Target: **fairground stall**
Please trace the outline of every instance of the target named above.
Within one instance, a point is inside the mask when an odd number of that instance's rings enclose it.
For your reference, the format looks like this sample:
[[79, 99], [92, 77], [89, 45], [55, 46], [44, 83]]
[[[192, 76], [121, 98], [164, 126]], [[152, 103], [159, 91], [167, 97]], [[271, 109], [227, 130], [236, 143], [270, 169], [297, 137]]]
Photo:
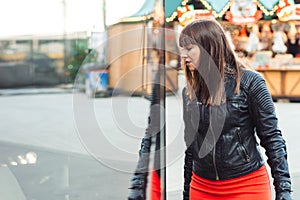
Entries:
[[267, 1], [262, 0], [255, 2], [249, 1], [248, 5], [241, 6], [248, 9], [244, 11], [239, 9], [239, 1], [233, 1], [231, 5], [230, 10], [226, 12], [225, 18], [231, 24], [239, 26], [238, 32], [235, 28], [231, 33], [234, 46], [241, 56], [245, 56], [245, 61], [259, 72], [263, 74], [269, 89], [274, 100], [283, 98], [293, 100], [295, 99], [300, 100], [300, 53], [299, 44], [300, 31], [299, 12], [300, 6], [293, 1], [284, 0], [276, 1]]
[[[161, 25], [164, 19], [162, 8], [157, 4], [155, 0], [147, 0], [137, 13], [136, 13], [131, 16], [123, 18], [119, 23], [112, 25], [108, 27], [108, 52], [109, 74], [109, 87], [116, 93], [127, 93], [135, 95], [145, 95], [147, 96], [151, 94], [151, 90], [155, 75], [157, 71], [159, 62], [160, 48], [162, 30]], [[176, 36], [173, 23], [169, 23], [166, 28], [165, 34], [166, 54], [165, 62], [166, 64], [166, 91], [171, 94], [177, 92], [178, 86], [178, 75], [179, 55], [176, 40]], [[166, 16], [170, 16], [177, 8], [181, 1], [173, 1], [166, 5]]]
[[233, 47], [240, 57], [248, 64], [259, 72], [263, 74], [274, 100], [279, 98], [294, 99], [300, 99], [300, 44], [299, 40], [300, 36], [300, 1], [286, 0], [224, 0], [220, 1], [206, 0], [192, 0], [188, 1], [182, 1], [182, 6], [178, 8], [176, 13], [171, 20], [178, 22], [183, 26], [193, 20], [201, 18], [214, 18], [220, 22], [224, 28]]

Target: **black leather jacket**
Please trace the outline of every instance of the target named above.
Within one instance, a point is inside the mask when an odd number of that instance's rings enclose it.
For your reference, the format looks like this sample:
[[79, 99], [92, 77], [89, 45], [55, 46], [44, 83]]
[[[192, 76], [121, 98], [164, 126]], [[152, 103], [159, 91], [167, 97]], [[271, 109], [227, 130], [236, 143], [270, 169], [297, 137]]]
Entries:
[[233, 178], [248, 174], [260, 168], [265, 163], [259, 149], [258, 140], [260, 141], [260, 145], [265, 148], [268, 159], [267, 162], [271, 168], [271, 172], [274, 179], [274, 185], [277, 194], [287, 191], [291, 192], [291, 182], [288, 167], [286, 146], [280, 130], [277, 125], [277, 120], [272, 99], [268, 91], [264, 80], [261, 75], [253, 71], [242, 70], [240, 86], [240, 91], [238, 95], [234, 94], [234, 90], [236, 85], [234, 76], [229, 75], [225, 75], [225, 81], [226, 103], [220, 106], [206, 106], [197, 101], [192, 101], [187, 98], [185, 94], [185, 88], [183, 91], [183, 101], [185, 129], [185, 140], [187, 147], [185, 154], [184, 177], [184, 199], [189, 199], [189, 187], [192, 171], [201, 177], [213, 180], [221, 180]]

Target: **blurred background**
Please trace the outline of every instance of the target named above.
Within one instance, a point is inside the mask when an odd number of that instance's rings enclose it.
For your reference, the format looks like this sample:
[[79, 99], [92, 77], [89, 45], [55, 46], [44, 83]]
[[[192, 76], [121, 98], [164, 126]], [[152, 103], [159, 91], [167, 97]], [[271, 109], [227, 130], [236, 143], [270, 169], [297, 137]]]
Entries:
[[107, 64], [105, 58], [105, 45], [107, 45], [107, 26], [118, 22], [122, 17], [129, 16], [138, 10], [143, 4], [143, 0], [114, 1], [94, 0], [80, 1], [82, 0], [46, 0], [44, 1], [32, 0], [25, 1], [15, 0], [1, 2], [0, 22], [1, 26], [0, 41], [0, 87], [5, 88], [29, 86], [45, 86], [69, 83], [73, 83], [77, 72], [80, 66], [88, 54], [94, 49], [102, 47], [101, 52], [93, 52], [98, 55], [93, 56], [93, 62], [103, 66]]

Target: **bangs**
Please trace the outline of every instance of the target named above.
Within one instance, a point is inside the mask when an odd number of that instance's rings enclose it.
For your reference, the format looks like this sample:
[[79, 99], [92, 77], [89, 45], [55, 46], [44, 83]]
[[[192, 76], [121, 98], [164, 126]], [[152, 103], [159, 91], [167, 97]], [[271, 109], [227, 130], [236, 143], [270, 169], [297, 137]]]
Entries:
[[197, 45], [197, 43], [195, 39], [191, 33], [191, 32], [187, 30], [183, 30], [183, 31], [180, 36], [179, 41], [179, 45], [180, 47], [184, 47], [190, 45], [190, 44], [195, 45]]

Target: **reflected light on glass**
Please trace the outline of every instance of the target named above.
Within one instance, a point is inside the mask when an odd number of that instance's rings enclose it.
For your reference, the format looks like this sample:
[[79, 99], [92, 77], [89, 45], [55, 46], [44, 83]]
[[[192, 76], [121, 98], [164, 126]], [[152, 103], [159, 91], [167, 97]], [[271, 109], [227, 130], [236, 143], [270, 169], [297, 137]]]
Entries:
[[19, 163], [23, 165], [28, 164], [28, 161], [23, 157], [25, 156], [19, 155], [18, 158]]
[[15, 161], [12, 161], [9, 163], [13, 166], [17, 166], [19, 164]]
[[25, 157], [27, 162], [30, 164], [32, 164], [36, 163], [37, 159], [37, 154], [34, 152], [28, 152]]

